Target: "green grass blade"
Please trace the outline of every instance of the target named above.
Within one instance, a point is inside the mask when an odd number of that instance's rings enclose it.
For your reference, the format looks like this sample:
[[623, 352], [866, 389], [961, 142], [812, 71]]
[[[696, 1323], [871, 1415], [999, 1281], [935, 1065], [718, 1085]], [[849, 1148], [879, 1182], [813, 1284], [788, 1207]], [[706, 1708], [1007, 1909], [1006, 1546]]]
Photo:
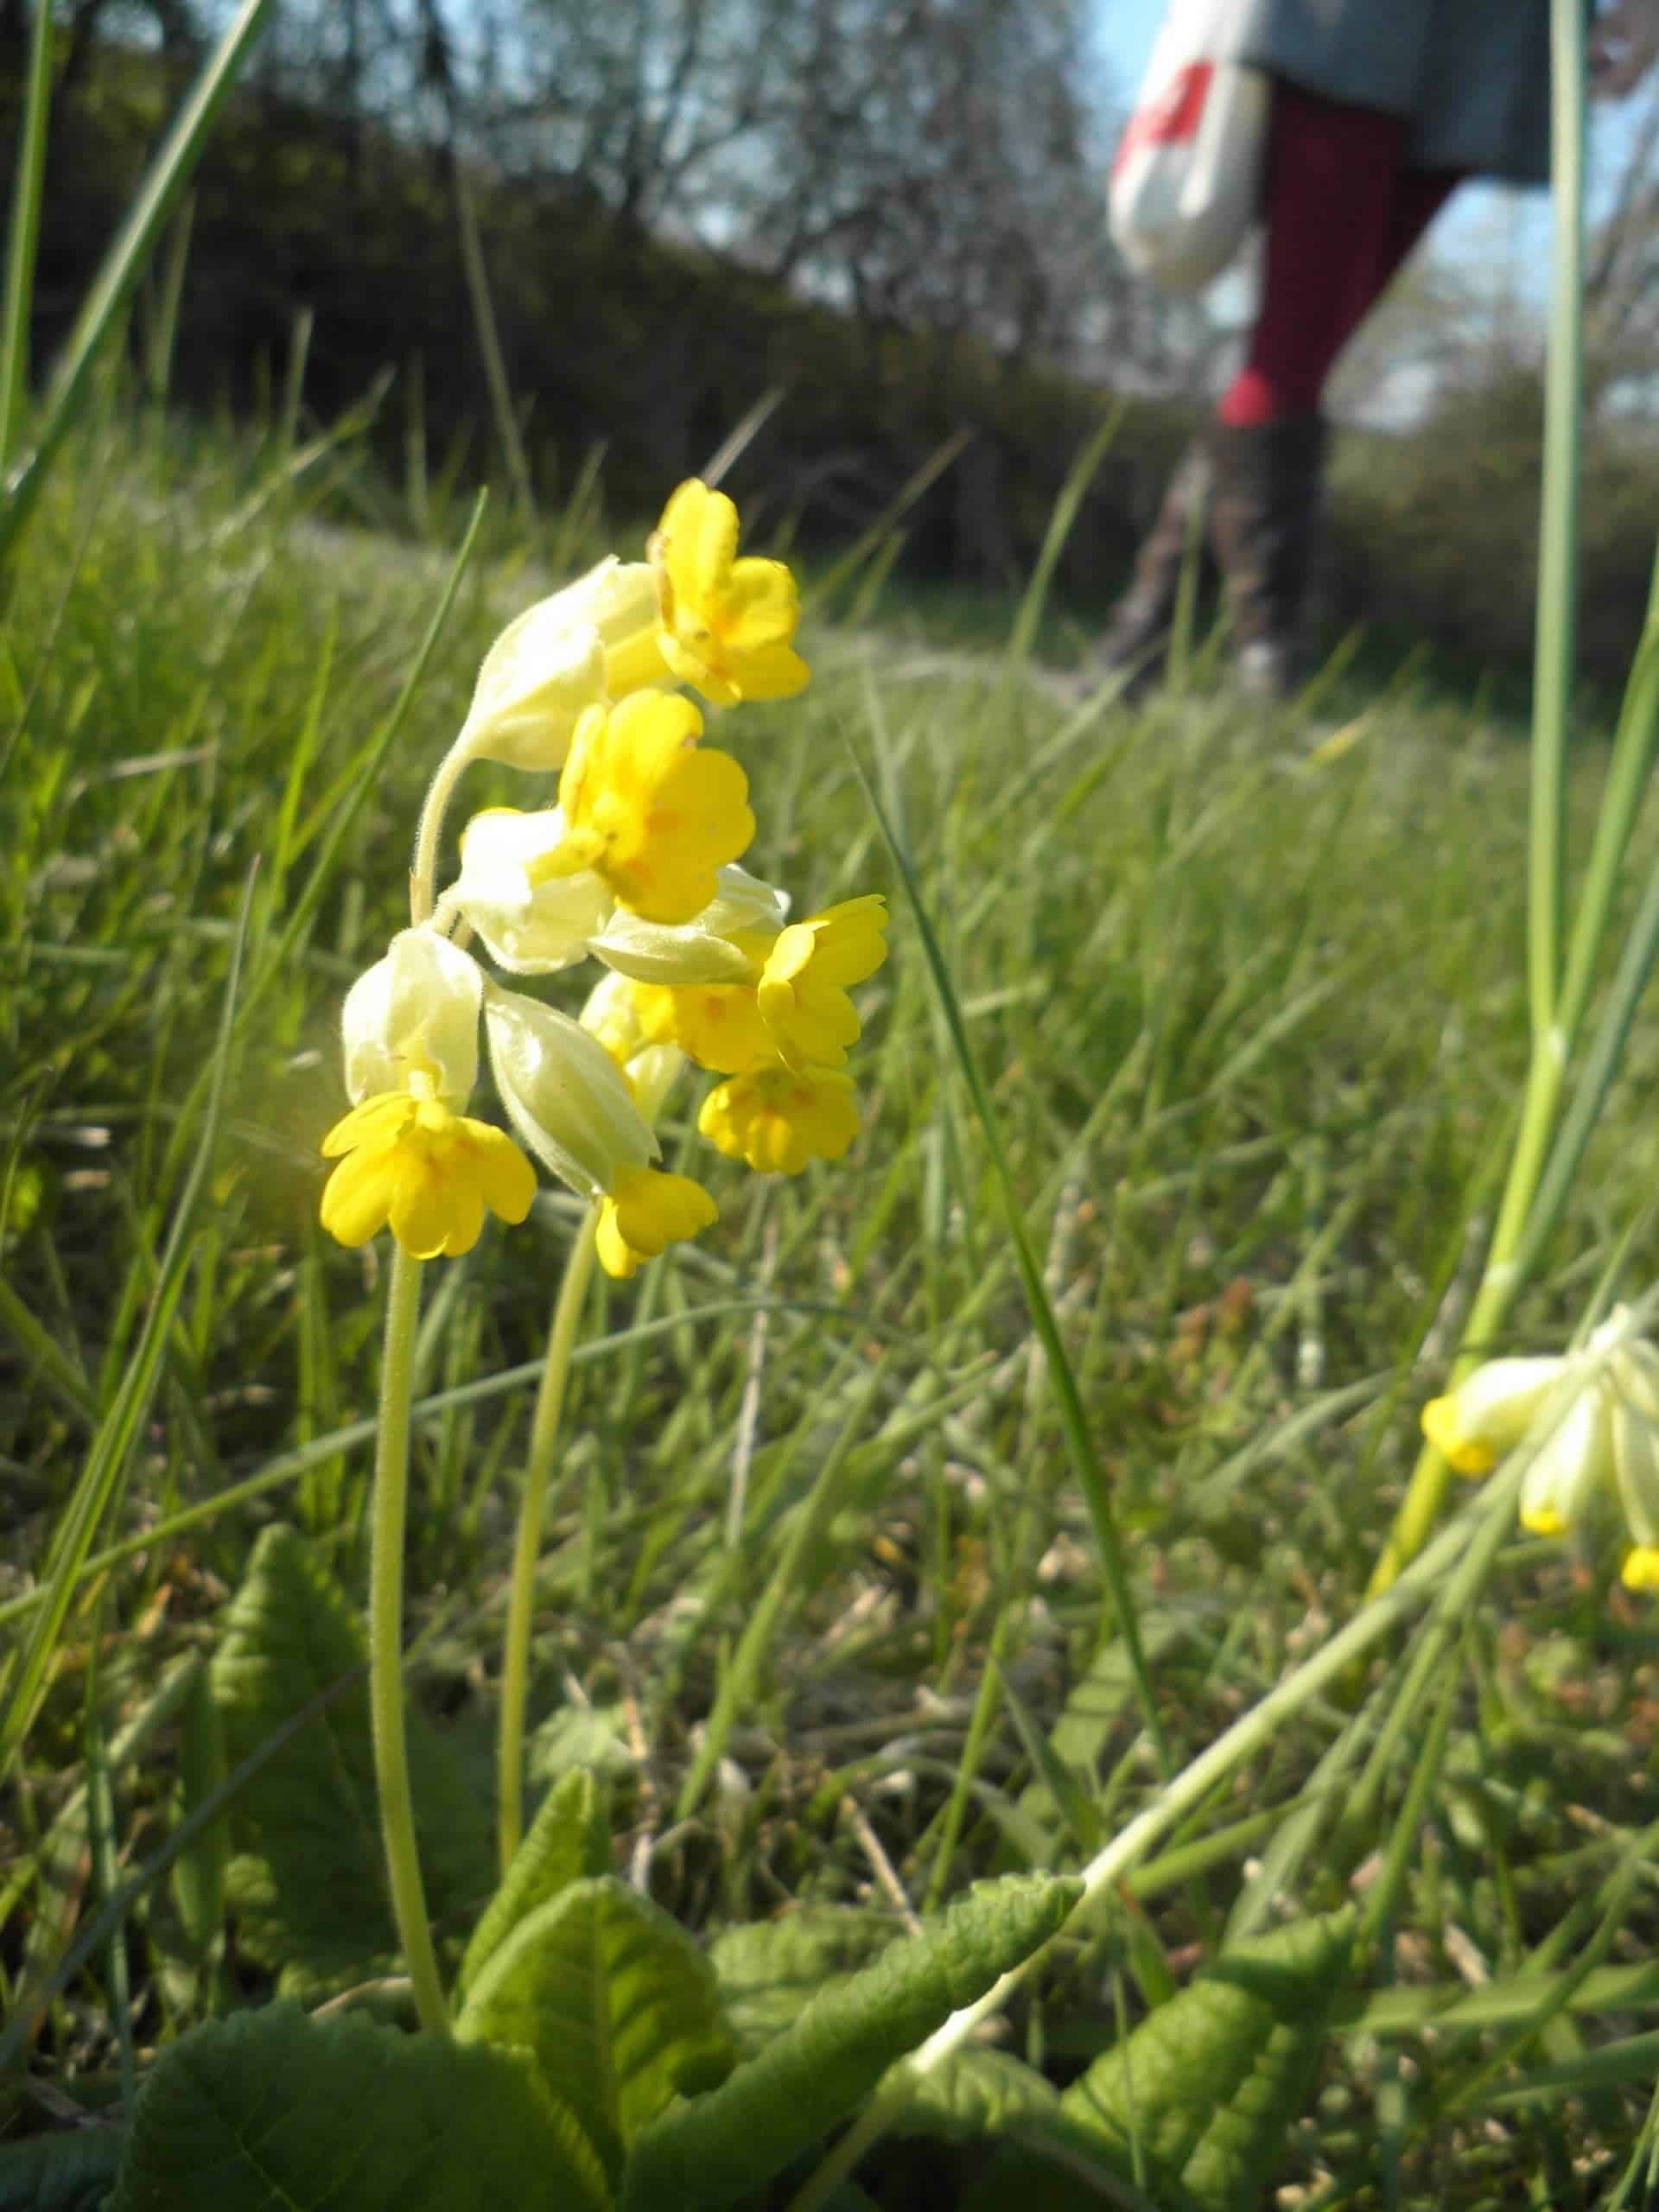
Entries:
[[1578, 542], [1578, 501], [1583, 378], [1584, 20], [1580, 0], [1552, 0], [1552, 283], [1548, 342], [1532, 746], [1533, 779], [1529, 887], [1529, 988], [1535, 1048], [1544, 1052], [1556, 1017], [1560, 976], [1565, 829], [1564, 766], [1573, 681]]
[[251, 871], [245, 888], [232, 952], [205, 1111], [192, 1133], [196, 1155], [178, 1203], [144, 1324], [124, 1374], [99, 1427], [75, 1490], [54, 1535], [45, 1575], [47, 1596], [30, 1629], [0, 1722], [0, 1777], [8, 1773], [34, 1717], [79, 1575], [94, 1535], [118, 1488], [160, 1382], [166, 1345], [194, 1261], [196, 1211], [213, 1159], [230, 1055], [232, 1034], [254, 881]]
[[118, 322], [166, 221], [200, 158], [224, 102], [271, 5], [271, 0], [244, 0], [207, 62], [144, 179], [87, 295], [54, 375], [34, 448], [4, 486], [0, 501], [0, 564], [10, 556], [33, 509], [66, 435], [80, 416], [99, 354]]
[[1085, 442], [1068, 473], [1054, 505], [1039, 557], [1016, 614], [1005, 658], [1005, 670], [1009, 675], [1024, 666], [1029, 658], [1055, 572], [1087, 491], [1119, 431], [1127, 404], [1121, 401], [1113, 407], [1092, 436]]
[[52, 10], [50, 0], [36, 0], [9, 232], [5, 291], [0, 319], [0, 482], [3, 479], [20, 443], [28, 393], [30, 323], [34, 296], [34, 280], [41, 219], [51, 91]]
[[1071, 1460], [1096, 1539], [1112, 1616], [1124, 1643], [1141, 1712], [1166, 1774], [1169, 1771], [1169, 1753], [1153, 1689], [1128, 1581], [1122, 1542], [1107, 1481], [1095, 1448], [1076, 1376], [1043, 1278], [1042, 1266], [1021, 1207], [1001, 1130], [967, 1035], [963, 1012], [916, 874], [850, 738], [847, 745], [855, 774], [906, 893], [952, 1049], [978, 1121], [997, 1185], [1032, 1324], [1043, 1349], [1047, 1373]]

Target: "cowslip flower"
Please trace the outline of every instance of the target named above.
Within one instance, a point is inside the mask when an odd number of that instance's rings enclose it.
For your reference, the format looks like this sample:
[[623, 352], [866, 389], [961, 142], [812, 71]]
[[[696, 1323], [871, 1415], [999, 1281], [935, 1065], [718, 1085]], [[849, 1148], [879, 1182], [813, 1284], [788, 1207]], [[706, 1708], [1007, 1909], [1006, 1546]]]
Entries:
[[660, 1147], [635, 1090], [599, 1037], [578, 1021], [535, 1001], [491, 984], [485, 994], [485, 1018], [496, 1082], [510, 1120], [527, 1147], [564, 1183], [601, 1205], [597, 1252], [608, 1274], [630, 1276], [644, 1258], [658, 1255], [669, 1242], [690, 1237], [718, 1217], [714, 1200], [689, 1178], [661, 1173], [650, 1166]]
[[580, 1015], [581, 1026], [597, 1039], [619, 1069], [642, 1116], [653, 1125], [671, 1089], [684, 1070], [687, 1058], [676, 1045], [652, 1041], [641, 1023], [637, 1000], [638, 988], [622, 975], [609, 971], [589, 994]]
[[559, 806], [564, 826], [562, 842], [547, 864], [550, 873], [569, 874], [589, 869], [604, 881], [616, 899], [648, 921], [668, 924], [688, 922], [715, 896], [720, 867], [737, 858], [753, 839], [756, 823], [747, 803], [747, 779], [731, 756], [698, 746], [702, 720], [689, 700], [647, 690], [633, 695], [611, 711], [593, 708], [580, 720], [559, 784]]
[[792, 1069], [841, 1067], [861, 1028], [847, 988], [869, 977], [887, 957], [885, 899], [873, 893], [842, 902], [816, 916], [785, 928], [769, 953], [756, 985], [760, 1014], [785, 1065]]
[[744, 700], [778, 700], [794, 696], [806, 685], [810, 671], [791, 645], [798, 616], [798, 594], [788, 566], [774, 560], [736, 556], [740, 524], [731, 499], [694, 478], [682, 484], [670, 499], [647, 549], [657, 579], [662, 654], [675, 675], [718, 706], [730, 706]]
[[[731, 931], [719, 941], [728, 962], [718, 980], [703, 980], [710, 941], [701, 918], [684, 932], [657, 931], [646, 982], [639, 993], [640, 1017], [652, 1037], [677, 1043], [702, 1067], [724, 1074], [748, 1074], [779, 1065], [798, 1071], [842, 1066], [861, 1027], [848, 988], [868, 978], [886, 959], [884, 899], [874, 893], [845, 902], [767, 936], [754, 927]], [[609, 937], [594, 939], [594, 949], [638, 976], [643, 964], [632, 962], [626, 931], [612, 927]], [[688, 975], [675, 973], [673, 937], [684, 938]]]
[[839, 1160], [858, 1135], [860, 1123], [850, 1078], [835, 1071], [796, 1071], [773, 1068], [729, 1078], [710, 1092], [701, 1108], [697, 1126], [701, 1134], [726, 1156], [744, 1160], [754, 1171], [799, 1173], [811, 1159]]
[[637, 1169], [624, 1176], [602, 1200], [595, 1232], [597, 1256], [607, 1274], [621, 1280], [632, 1275], [644, 1260], [658, 1255], [669, 1242], [690, 1238], [717, 1218], [717, 1207], [709, 1192], [690, 1178], [650, 1169]]
[[323, 1154], [339, 1161], [325, 1185], [321, 1207], [321, 1225], [344, 1246], [359, 1247], [387, 1225], [401, 1247], [416, 1259], [461, 1255], [478, 1241], [486, 1207], [512, 1225], [526, 1218], [537, 1184], [531, 1162], [503, 1130], [454, 1112], [438, 1098], [404, 1091], [373, 1096], [353, 1109], [322, 1140]]
[[1429, 1402], [1421, 1416], [1424, 1433], [1457, 1471], [1478, 1477], [1526, 1438], [1552, 1404], [1559, 1415], [1527, 1466], [1519, 1498], [1519, 1518], [1529, 1533], [1550, 1536], [1563, 1535], [1610, 1508], [1617, 1510], [1630, 1539], [1619, 1571], [1628, 1587], [1659, 1588], [1659, 1351], [1633, 1334], [1628, 1309], [1619, 1306], [1580, 1351], [1554, 1357], [1509, 1358], [1484, 1363], [1451, 1391]]
[[468, 760], [487, 759], [526, 771], [554, 771], [563, 764], [581, 715], [590, 708], [670, 676], [658, 641], [658, 594], [654, 573], [646, 563], [623, 563], [610, 556], [574, 582], [524, 611], [504, 630], [485, 658], [456, 748]]

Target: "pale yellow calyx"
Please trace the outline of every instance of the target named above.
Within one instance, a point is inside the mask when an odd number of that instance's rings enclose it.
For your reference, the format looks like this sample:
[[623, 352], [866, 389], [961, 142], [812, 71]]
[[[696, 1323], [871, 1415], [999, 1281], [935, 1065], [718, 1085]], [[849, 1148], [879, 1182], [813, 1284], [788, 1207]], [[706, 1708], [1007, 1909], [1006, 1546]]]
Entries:
[[503, 1131], [453, 1112], [436, 1099], [399, 1092], [373, 1096], [354, 1108], [322, 1139], [321, 1152], [339, 1161], [325, 1185], [321, 1205], [321, 1225], [342, 1244], [359, 1247], [385, 1225], [410, 1255], [421, 1259], [463, 1254], [477, 1242], [486, 1207], [510, 1224], [524, 1221], [534, 1197], [537, 1179], [530, 1162]]
[[597, 1256], [607, 1274], [620, 1280], [632, 1275], [645, 1260], [658, 1255], [669, 1243], [690, 1238], [716, 1220], [718, 1211], [710, 1194], [692, 1179], [643, 1167], [624, 1175], [603, 1198], [595, 1232]]
[[860, 1124], [849, 1077], [834, 1071], [772, 1069], [732, 1077], [709, 1094], [699, 1114], [698, 1131], [727, 1156], [744, 1160], [757, 1172], [800, 1173], [811, 1159], [836, 1160], [842, 1157], [856, 1137]]
[[659, 691], [639, 691], [610, 711], [594, 709], [578, 725], [558, 789], [565, 834], [557, 852], [539, 864], [550, 874], [567, 874], [589, 868], [607, 884], [615, 899], [647, 920], [668, 924], [687, 923], [715, 898], [720, 867], [737, 858], [755, 835], [745, 774], [729, 755], [698, 746], [702, 719], [690, 702]]
[[791, 644], [798, 617], [798, 594], [790, 569], [779, 561], [735, 556], [740, 527], [731, 499], [695, 479], [683, 482], [671, 497], [647, 550], [657, 579], [662, 653], [675, 674], [716, 705], [790, 697], [804, 687], [810, 672]]

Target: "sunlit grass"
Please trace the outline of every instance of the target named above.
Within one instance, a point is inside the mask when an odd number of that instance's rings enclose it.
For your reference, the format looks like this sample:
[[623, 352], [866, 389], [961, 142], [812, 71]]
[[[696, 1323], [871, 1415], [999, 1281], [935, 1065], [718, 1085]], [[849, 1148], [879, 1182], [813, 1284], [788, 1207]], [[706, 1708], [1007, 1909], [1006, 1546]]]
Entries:
[[[1527, 1050], [1525, 742], [1407, 683], [1354, 719], [1299, 723], [1203, 690], [1131, 715], [878, 597], [803, 639], [815, 680], [788, 711], [755, 709], [721, 727], [765, 777], [754, 864], [808, 911], [872, 887], [898, 893], [847, 747], [868, 766], [941, 938], [1125, 1535], [1164, 1729], [1179, 1764], [1352, 1611], [1412, 1460], [1418, 1403], [1440, 1384], [1477, 1268]], [[21, 1651], [48, 1549], [154, 1319], [246, 899], [243, 1001], [226, 1055], [220, 1132], [152, 1389], [90, 1545], [134, 1547], [78, 1584], [9, 1806], [7, 1996], [53, 1965], [72, 1910], [89, 1702], [112, 1766], [116, 1859], [142, 1860], [168, 1803], [173, 1770], [121, 1742], [175, 1659], [207, 1649], [257, 1529], [286, 1518], [322, 1544], [347, 1588], [365, 1569], [366, 1438], [377, 1376], [373, 1254], [325, 1249], [315, 1141], [342, 1108], [333, 1025], [339, 996], [399, 920], [399, 859], [428, 770], [505, 613], [535, 594], [537, 550], [486, 534], [362, 809], [318, 876], [438, 602], [443, 563], [384, 539], [321, 526], [278, 461], [207, 443], [189, 464], [123, 427], [82, 433], [65, 452], [20, 572], [1, 657], [7, 1524], [0, 1623]], [[1099, 1589], [1090, 1540], [969, 1103], [895, 896], [895, 957], [861, 995], [866, 1132], [850, 1166], [792, 1181], [715, 1179], [722, 1220], [697, 1246], [592, 1294], [555, 1478], [533, 1652], [531, 1780], [591, 1758], [623, 1776], [623, 1831], [654, 1896], [709, 1932], [784, 1899], [861, 1899], [884, 1881], [869, 1835], [911, 1897], [1010, 1865], [1075, 1862], [1094, 1847], [1056, 1771], [1032, 1764], [1031, 1730], [1081, 1777], [1104, 1834], [1152, 1781], [1126, 1675], [1065, 1701], [1096, 1657]], [[1518, 1540], [1453, 1642], [1461, 1687], [1376, 1980], [1503, 1979], [1653, 1820], [1647, 1614], [1606, 1583], [1612, 1562]], [[544, 1195], [528, 1230], [445, 1265], [421, 1335], [410, 1609], [416, 1698], [438, 1715], [487, 1795], [501, 1609], [518, 1484], [552, 1287], [581, 1211]], [[1042, 2035], [1062, 2069], [1112, 2040], [1117, 1980], [1132, 2013], [1158, 1986], [1158, 1950], [1211, 1943], [1346, 1715], [1336, 1701], [1306, 1711], [1143, 1876], [1146, 1922], [1103, 1924], [1044, 1999]], [[1409, 2192], [1490, 2201], [1504, 2178], [1628, 2143], [1640, 2116], [1616, 2087], [1592, 2111], [1507, 2107], [1478, 2136], [1450, 2116], [1493, 2045], [1453, 2037], [1397, 2123], [1374, 2041], [1341, 2045], [1296, 2172], [1352, 2171], [1395, 2127]], [[1555, 1348], [1616, 1254], [1628, 1290], [1654, 1274], [1649, 1017], [1510, 1340]], [[182, 1958], [162, 1888], [134, 1908], [130, 2035], [144, 2048], [214, 2001], [213, 1974]], [[71, 2081], [117, 2068], [122, 2017], [101, 1963], [58, 1995], [41, 2055]], [[1287, 1878], [1310, 1910], [1344, 1895], [1389, 1834], [1415, 1746], [1382, 1776], [1373, 1833], [1328, 1828]], [[1633, 1964], [1651, 1946], [1651, 1916], [1622, 1892], [1600, 1972]], [[1605, 754], [1569, 756], [1568, 831], [1582, 860]], [[1564, 2013], [1522, 2067], [1572, 2056]]]

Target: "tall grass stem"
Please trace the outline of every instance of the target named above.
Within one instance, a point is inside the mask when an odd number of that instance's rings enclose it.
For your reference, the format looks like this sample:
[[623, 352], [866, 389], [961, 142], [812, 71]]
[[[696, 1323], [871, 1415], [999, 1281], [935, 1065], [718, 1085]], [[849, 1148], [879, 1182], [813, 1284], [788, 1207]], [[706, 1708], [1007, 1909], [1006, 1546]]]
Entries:
[[[1618, 798], [1627, 778], [1611, 780], [1596, 855], [1603, 864], [1588, 882], [1571, 968], [1573, 1006], [1564, 1004], [1561, 963], [1565, 834], [1565, 760], [1573, 671], [1583, 356], [1585, 21], [1581, 0], [1551, 0], [1553, 244], [1535, 639], [1528, 895], [1528, 975], [1531, 1048], [1519, 1128], [1488, 1257], [1451, 1374], [1453, 1384], [1489, 1352], [1524, 1280], [1519, 1255], [1535, 1249], [1526, 1234], [1539, 1184], [1546, 1170], [1573, 1042], [1562, 1017], [1580, 1020], [1622, 855]], [[1421, 1547], [1443, 1506], [1452, 1470], [1437, 1449], [1423, 1448], [1369, 1586], [1370, 1596], [1384, 1589]]]
[[1033, 1328], [1043, 1351], [1045, 1366], [1073, 1467], [1095, 1534], [1109, 1608], [1123, 1648], [1141, 1714], [1165, 1776], [1172, 1771], [1167, 1741], [1160, 1719], [1130, 1587], [1123, 1545], [1104, 1471], [1096, 1454], [1073, 1368], [1062, 1338], [990, 1099], [968, 1039], [962, 1010], [914, 870], [858, 754], [849, 742], [855, 772], [905, 887], [935, 988], [937, 1002], [979, 1124], [1000, 1194]]
[[52, 10], [50, 0], [36, 0], [9, 230], [4, 299], [0, 324], [0, 481], [3, 479], [21, 441], [28, 395], [30, 327], [37, 249], [43, 200], [44, 172], [51, 92]]

